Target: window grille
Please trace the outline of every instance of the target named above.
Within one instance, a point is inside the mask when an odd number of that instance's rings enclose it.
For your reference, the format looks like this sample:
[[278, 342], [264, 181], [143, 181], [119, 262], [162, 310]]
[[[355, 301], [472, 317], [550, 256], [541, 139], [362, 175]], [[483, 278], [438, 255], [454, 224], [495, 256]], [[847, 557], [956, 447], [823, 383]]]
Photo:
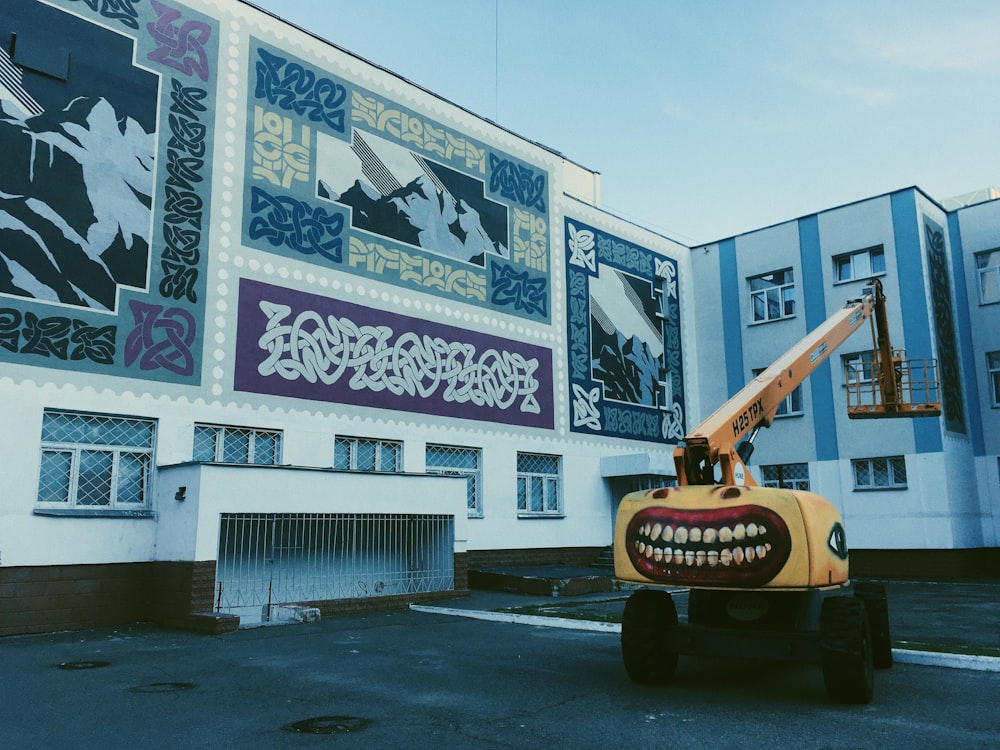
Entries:
[[350, 437], [339, 437], [335, 439], [334, 454], [334, 468], [342, 470], [376, 472], [400, 472], [402, 467], [402, 443], [395, 441]]
[[279, 464], [281, 460], [282, 433], [278, 431], [215, 425], [195, 424], [193, 460], [197, 461], [242, 464]]
[[454, 586], [454, 521], [452, 515], [426, 514], [221, 514], [215, 593], [215, 610], [237, 613], [248, 622], [269, 619], [271, 607], [278, 604], [303, 603], [453, 590]]
[[794, 316], [795, 312], [795, 290], [793, 273], [792, 268], [780, 271], [775, 271], [748, 279], [750, 294], [752, 322], [756, 323], [772, 321]]
[[1000, 302], [1000, 247], [986, 252], [976, 254], [976, 260], [980, 300], [980, 304], [988, 304]]
[[150, 473], [155, 433], [155, 421], [128, 417], [46, 410], [43, 416], [39, 486], [37, 504], [40, 508], [121, 511], [145, 510], [149, 505]]
[[904, 456], [893, 456], [852, 460], [855, 490], [886, 489], [902, 489], [907, 487], [907, 479]]
[[426, 446], [426, 469], [428, 473], [466, 478], [467, 484], [467, 508], [469, 517], [482, 517], [483, 513], [481, 496], [482, 474], [482, 449], [442, 445], [430, 445]]
[[765, 487], [782, 488], [806, 491], [810, 489], [808, 463], [794, 463], [792, 464], [770, 465], [761, 465], [762, 485]]
[[886, 273], [884, 250], [882, 245], [872, 247], [859, 251], [838, 255], [833, 258], [835, 276], [836, 282], [844, 282], [854, 280], [862, 280]]
[[518, 512], [527, 515], [558, 515], [562, 513], [560, 478], [560, 461], [559, 456], [518, 452], [517, 457], [517, 492]]

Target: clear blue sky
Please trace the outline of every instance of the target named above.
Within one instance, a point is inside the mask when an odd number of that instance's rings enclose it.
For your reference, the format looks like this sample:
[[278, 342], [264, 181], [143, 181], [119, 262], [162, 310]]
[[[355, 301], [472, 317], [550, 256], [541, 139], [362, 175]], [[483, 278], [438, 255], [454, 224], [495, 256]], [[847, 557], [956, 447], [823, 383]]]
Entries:
[[1000, 184], [1000, 2], [992, 0], [935, 1], [913, 0], [421, 0], [254, 0], [256, 5], [601, 174], [603, 208], [691, 246], [916, 184], [938, 200]]

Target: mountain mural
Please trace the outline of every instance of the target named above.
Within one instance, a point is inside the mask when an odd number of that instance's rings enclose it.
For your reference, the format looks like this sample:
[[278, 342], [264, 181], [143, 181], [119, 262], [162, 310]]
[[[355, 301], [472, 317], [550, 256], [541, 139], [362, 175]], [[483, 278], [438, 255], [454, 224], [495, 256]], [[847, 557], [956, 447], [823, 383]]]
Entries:
[[604, 398], [617, 401], [648, 406], [657, 406], [660, 363], [648, 345], [635, 336], [627, 338], [617, 331], [610, 335], [600, 326], [594, 326], [592, 330], [593, 341], [592, 376], [604, 384]]
[[38, 114], [27, 114], [10, 99], [0, 100], [0, 152], [4, 169], [0, 170], [0, 294], [110, 311], [115, 309], [119, 287], [146, 288], [148, 277], [155, 138], [131, 117], [120, 117], [106, 98], [78, 96], [60, 111], [50, 108]]

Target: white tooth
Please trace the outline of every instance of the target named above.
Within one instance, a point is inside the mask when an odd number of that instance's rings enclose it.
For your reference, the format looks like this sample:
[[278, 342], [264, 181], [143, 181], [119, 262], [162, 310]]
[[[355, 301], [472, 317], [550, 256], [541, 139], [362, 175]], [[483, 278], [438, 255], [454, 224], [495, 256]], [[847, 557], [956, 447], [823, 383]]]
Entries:
[[768, 552], [772, 549], [772, 547], [771, 543], [766, 543], [765, 547]]
[[706, 559], [706, 554], [704, 550], [699, 550], [695, 556], [695, 561], [697, 566], [700, 567], [704, 566]]
[[758, 526], [758, 533], [760, 536], [764, 536], [767, 532], [767, 528], [762, 524]]
[[674, 551], [673, 560], [675, 565], [679, 565], [683, 564], [684, 560], [684, 555], [683, 551], [678, 549]]
[[750, 522], [746, 527], [746, 533], [748, 538], [755, 538], [758, 534], [759, 529], [756, 523]]
[[747, 563], [752, 563], [755, 558], [755, 549], [751, 546], [747, 546], [744, 550], [745, 556]]
[[653, 542], [657, 541], [660, 537], [662, 530], [662, 526], [660, 523], [656, 523], [651, 529], [650, 538]]
[[656, 562], [661, 562], [663, 558], [663, 549], [656, 547], [653, 551], [653, 557]]
[[663, 528], [662, 537], [663, 541], [667, 542], [671, 542], [673, 540], [674, 532], [672, 526], [667, 525]]
[[697, 527], [692, 527], [689, 532], [689, 540], [696, 543], [701, 542], [702, 538], [702, 530]]
[[648, 538], [650, 534], [650, 530], [651, 528], [649, 523], [647, 523], [643, 526], [642, 530], [642, 534]]
[[645, 543], [640, 541], [638, 544], [638, 551], [640, 555], [644, 554], [646, 547]]
[[732, 551], [727, 548], [721, 551], [719, 555], [719, 561], [723, 566], [727, 566], [731, 564], [733, 559], [733, 555]]
[[645, 557], [650, 560], [653, 556], [654, 549], [652, 545], [647, 545], [645, 549]]
[[710, 550], [707, 554], [707, 561], [710, 567], [716, 567], [719, 562], [719, 553], [714, 550]]
[[756, 554], [758, 559], [764, 559], [767, 554], [767, 548], [763, 545], [757, 545], [755, 548]]
[[710, 544], [715, 542], [718, 536], [718, 532], [713, 528], [706, 528], [703, 532], [702, 538], [704, 542]]
[[721, 543], [726, 544], [732, 541], [733, 537], [733, 531], [727, 526], [723, 526], [719, 531], [719, 536], [718, 538]]
[[734, 562], [737, 564], [741, 564], [744, 560], [744, 551], [742, 547], [734, 547], [732, 553]]
[[746, 533], [746, 526], [742, 523], [738, 523], [733, 530], [733, 538], [737, 541], [741, 541], [745, 539]]
[[681, 544], [685, 544], [688, 540], [688, 529], [682, 526], [677, 528], [674, 534], [674, 539], [677, 543]]
[[673, 550], [669, 547], [664, 547], [662, 551], [664, 561], [668, 563], [671, 562], [673, 555]]
[[693, 550], [688, 550], [684, 555], [684, 560], [685, 564], [689, 567], [693, 566], [695, 561], [695, 554]]

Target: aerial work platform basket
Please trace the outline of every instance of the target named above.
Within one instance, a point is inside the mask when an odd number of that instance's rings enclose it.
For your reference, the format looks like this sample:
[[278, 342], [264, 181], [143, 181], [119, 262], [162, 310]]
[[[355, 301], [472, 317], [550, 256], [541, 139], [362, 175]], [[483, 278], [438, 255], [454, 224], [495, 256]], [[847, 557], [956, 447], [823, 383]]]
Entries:
[[941, 410], [937, 359], [907, 359], [905, 350], [892, 350], [891, 361], [883, 362], [879, 349], [874, 348], [872, 362], [847, 362], [845, 369], [848, 417], [854, 419], [903, 417], [940, 416]]

